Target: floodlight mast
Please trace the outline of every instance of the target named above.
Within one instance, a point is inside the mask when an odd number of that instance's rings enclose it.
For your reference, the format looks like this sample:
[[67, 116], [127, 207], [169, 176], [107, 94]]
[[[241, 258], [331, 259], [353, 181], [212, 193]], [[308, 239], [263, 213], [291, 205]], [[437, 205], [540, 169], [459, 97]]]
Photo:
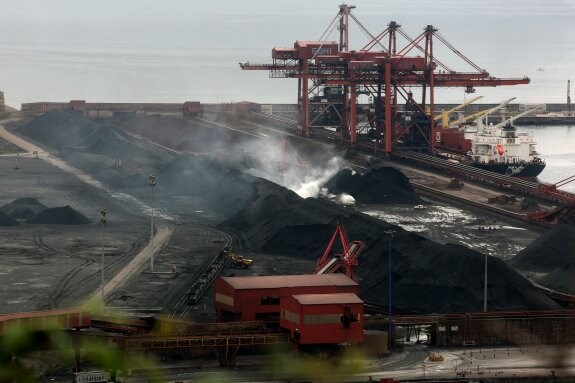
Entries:
[[154, 175], [149, 175], [149, 183], [151, 194], [151, 204], [150, 202], [151, 207], [150, 228], [150, 236], [151, 252], [152, 252], [150, 260], [150, 269], [152, 273], [154, 270], [154, 250], [155, 252], [154, 245], [154, 189], [156, 185], [156, 179]]

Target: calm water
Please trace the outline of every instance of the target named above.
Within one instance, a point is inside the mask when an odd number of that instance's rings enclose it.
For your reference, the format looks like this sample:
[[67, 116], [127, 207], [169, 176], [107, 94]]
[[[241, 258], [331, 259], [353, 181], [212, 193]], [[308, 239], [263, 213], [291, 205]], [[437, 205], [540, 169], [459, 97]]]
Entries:
[[[550, 183], [555, 183], [568, 177], [575, 175], [575, 126], [537, 126], [529, 128], [523, 127], [519, 130], [530, 130], [534, 132], [535, 139], [538, 143], [537, 147], [538, 151], [546, 161], [547, 165], [543, 172], [539, 175], [538, 180]], [[575, 180], [560, 189], [575, 193]]]
[[[242, 72], [238, 62], [270, 62], [272, 48], [290, 46], [297, 40], [318, 40], [337, 13], [339, 3], [332, 0], [294, 0], [287, 2], [216, 0], [172, 0], [165, 2], [146, 0], [104, 0], [88, 2], [73, 0], [0, 0], [0, 90], [4, 91], [8, 104], [17, 107], [23, 102], [80, 99], [103, 101], [181, 102], [187, 100], [199, 100], [205, 102], [249, 100], [264, 103], [296, 103], [296, 81], [292, 79], [269, 79], [266, 72]], [[574, 0], [442, 0], [431, 2], [424, 0], [362, 0], [352, 12], [373, 35], [384, 31], [391, 20], [399, 22], [408, 35], [416, 38], [429, 23], [435, 26], [450, 43], [482, 68], [499, 77], [532, 77], [531, 85], [477, 89], [485, 98], [481, 102], [495, 102], [515, 96], [518, 102], [564, 102], [567, 79], [575, 73], [575, 40], [572, 33], [575, 8]], [[474, 70], [461, 59], [437, 42], [434, 46], [435, 56], [454, 70], [469, 71]], [[353, 21], [350, 27], [351, 49], [360, 49], [370, 40]], [[436, 93], [436, 102], [463, 102], [462, 89], [444, 89]], [[336, 28], [328, 38], [338, 39]], [[398, 46], [407, 45], [404, 39], [399, 37]]]

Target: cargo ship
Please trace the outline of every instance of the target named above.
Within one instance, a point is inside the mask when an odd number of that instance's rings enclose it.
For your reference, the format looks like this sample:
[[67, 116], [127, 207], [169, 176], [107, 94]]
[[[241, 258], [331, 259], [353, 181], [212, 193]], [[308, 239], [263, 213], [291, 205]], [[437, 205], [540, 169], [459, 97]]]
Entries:
[[516, 177], [531, 178], [535, 178], [542, 172], [546, 165], [543, 160], [536, 151], [536, 144], [532, 132], [518, 132], [516, 127], [510, 121], [506, 121], [500, 124], [478, 127], [475, 133], [467, 132], [465, 134], [471, 143], [471, 150], [467, 153], [472, 166], [497, 173]]
[[437, 148], [436, 155], [489, 171], [510, 176], [526, 178], [535, 178], [542, 172], [546, 165], [544, 161], [536, 150], [536, 144], [532, 132], [518, 132], [513, 123], [513, 119], [521, 117], [535, 111], [529, 110], [495, 125], [491, 123], [487, 125], [480, 118], [474, 125], [457, 128], [439, 129], [436, 134]]

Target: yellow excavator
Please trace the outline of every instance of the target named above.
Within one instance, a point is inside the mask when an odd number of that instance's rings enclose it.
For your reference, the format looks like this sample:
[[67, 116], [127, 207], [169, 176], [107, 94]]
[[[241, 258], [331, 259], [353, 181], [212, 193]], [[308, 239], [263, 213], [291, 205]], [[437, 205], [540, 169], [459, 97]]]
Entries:
[[240, 255], [235, 253], [231, 247], [227, 247], [222, 251], [230, 258], [231, 262], [231, 267], [234, 268], [240, 268], [244, 269], [249, 268], [253, 264], [253, 260], [251, 259], [246, 258]]

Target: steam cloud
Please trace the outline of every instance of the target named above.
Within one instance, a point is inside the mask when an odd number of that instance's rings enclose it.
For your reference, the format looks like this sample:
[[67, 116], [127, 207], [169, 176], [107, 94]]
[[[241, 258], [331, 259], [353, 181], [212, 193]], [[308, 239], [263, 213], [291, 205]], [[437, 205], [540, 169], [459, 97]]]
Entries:
[[295, 192], [303, 198], [316, 197], [321, 193], [321, 187], [340, 170], [345, 167], [346, 161], [341, 157], [333, 157], [321, 166], [305, 162], [300, 159], [299, 154], [293, 147], [272, 138], [264, 141], [260, 140], [252, 142], [245, 146], [244, 152], [249, 154], [253, 159], [252, 163], [257, 164], [247, 171], [247, 172], [253, 175], [264, 178], [290, 189]]

